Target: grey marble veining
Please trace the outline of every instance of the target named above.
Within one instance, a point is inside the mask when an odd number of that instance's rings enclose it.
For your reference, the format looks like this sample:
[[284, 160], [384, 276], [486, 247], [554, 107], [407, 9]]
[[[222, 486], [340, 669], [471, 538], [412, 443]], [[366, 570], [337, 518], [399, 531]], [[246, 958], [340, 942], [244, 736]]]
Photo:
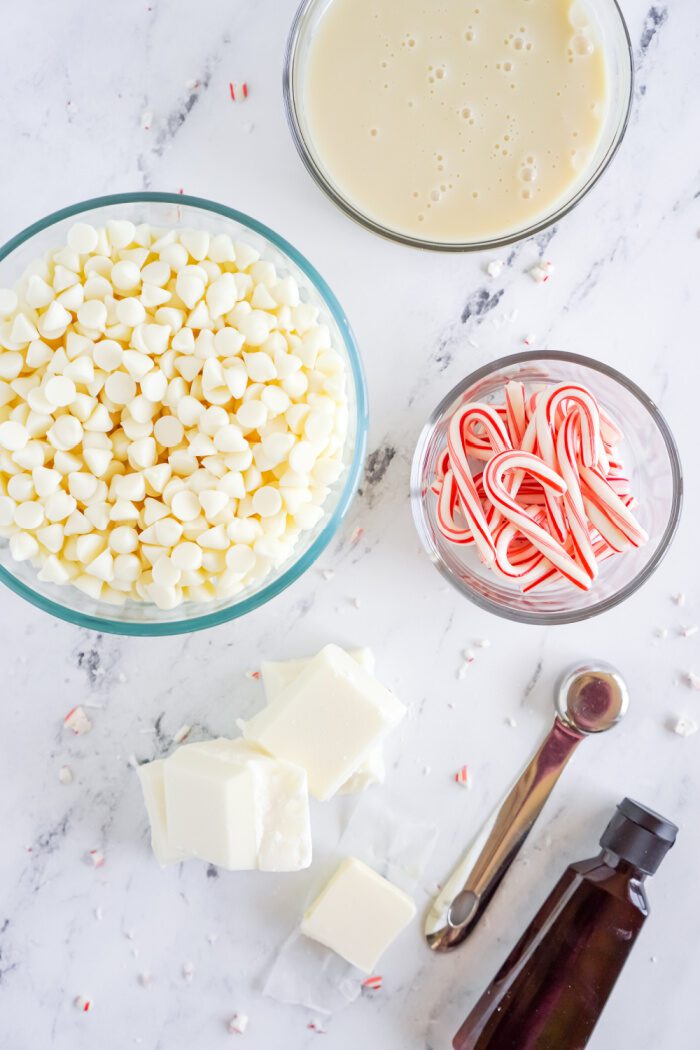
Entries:
[[[551, 231], [493, 256], [431, 256], [384, 242], [353, 225], [320, 194], [298, 160], [285, 126], [280, 86], [282, 55], [295, 0], [159, 0], [106, 5], [31, 0], [5, 11], [1, 241], [54, 208], [103, 193], [152, 188], [192, 193], [229, 203], [278, 229], [311, 259], [338, 294], [357, 333], [369, 379], [372, 415], [367, 475], [346, 525], [317, 567], [275, 601], [244, 620], [188, 637], [147, 641], [98, 635], [50, 619], [9, 593], [0, 594], [2, 687], [0, 906], [0, 1049], [215, 1048], [238, 1038], [252, 1050], [305, 1050], [321, 1038], [333, 1049], [447, 1050], [451, 1034], [567, 861], [591, 853], [616, 801], [631, 793], [678, 820], [682, 836], [651, 887], [653, 913], [590, 1047], [696, 1050], [700, 915], [696, 902], [700, 735], [680, 740], [667, 726], [682, 713], [700, 720], [700, 696], [682, 683], [686, 670], [700, 671], [699, 637], [679, 638], [678, 626], [700, 621], [696, 542], [699, 511], [697, 423], [700, 192], [697, 58], [700, 32], [694, 0], [661, 4], [624, 0], [638, 68], [634, 108], [627, 136], [613, 165], [587, 199]], [[617, 663], [629, 678], [634, 703], [622, 727], [577, 754], [473, 941], [447, 960], [430, 957], [414, 927], [382, 962], [384, 986], [329, 1021], [323, 1037], [306, 1027], [310, 1016], [262, 997], [263, 980], [303, 901], [305, 876], [233, 875], [193, 863], [160, 872], [147, 849], [147, 825], [132, 764], [165, 754], [183, 722], [198, 736], [229, 732], [261, 703], [260, 685], [245, 676], [264, 657], [304, 655], [332, 638], [345, 645], [372, 644], [381, 676], [411, 708], [390, 745], [387, 798], [440, 825], [441, 836], [424, 878], [422, 904], [549, 725], [552, 685], [563, 664], [590, 653]], [[422, 556], [408, 510], [408, 472], [416, 436], [433, 405], [468, 371], [521, 345], [533, 333], [536, 347], [564, 348], [601, 358], [630, 375], [660, 403], [678, 438], [687, 481], [685, 513], [676, 542], [659, 572], [628, 604], [584, 625], [542, 630], [503, 623], [462, 602]], [[347, 799], [313, 810], [319, 848], [331, 849], [353, 805]], [[76, 702], [86, 706], [94, 727], [85, 737], [71, 737], [61, 720]], [[463, 680], [456, 679], [461, 651], [480, 637], [490, 639]], [[557, 268], [547, 285], [535, 285], [526, 270], [546, 256]], [[227, 1035], [224, 1023], [235, 1010], [251, 1015], [246, 1036]], [[472, 770], [473, 790], [463, 791], [450, 778], [465, 761]], [[232, 105], [228, 84], [247, 80], [248, 101]], [[82, 1016], [72, 1004], [78, 994], [93, 997], [94, 1010]], [[495, 280], [484, 269], [496, 255], [506, 264]], [[93, 848], [105, 853], [103, 868], [85, 861]], [[70, 785], [58, 782], [63, 764], [75, 773]], [[670, 598], [684, 590], [684, 609]]]

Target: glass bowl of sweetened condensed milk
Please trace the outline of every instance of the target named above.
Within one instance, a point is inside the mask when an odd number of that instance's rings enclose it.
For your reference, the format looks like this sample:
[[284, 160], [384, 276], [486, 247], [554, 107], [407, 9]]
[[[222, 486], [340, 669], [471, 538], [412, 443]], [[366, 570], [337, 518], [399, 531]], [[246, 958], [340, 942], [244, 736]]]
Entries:
[[632, 98], [632, 57], [626, 24], [614, 0], [303, 0], [290, 32], [284, 83], [288, 118], [296, 146], [310, 174], [342, 210], [374, 232], [412, 246], [438, 250], [466, 251], [497, 247], [532, 235], [557, 221], [582, 199], [606, 168], [623, 138]]

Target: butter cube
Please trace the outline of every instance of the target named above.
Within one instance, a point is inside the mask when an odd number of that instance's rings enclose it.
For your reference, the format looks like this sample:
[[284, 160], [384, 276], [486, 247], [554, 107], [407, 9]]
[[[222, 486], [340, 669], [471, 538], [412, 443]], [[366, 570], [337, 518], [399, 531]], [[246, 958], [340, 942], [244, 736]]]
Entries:
[[168, 847], [230, 870], [292, 871], [307, 867], [312, 859], [306, 775], [303, 769], [288, 762], [271, 758], [244, 740], [219, 740], [182, 746], [164, 762], [164, 793]]
[[156, 760], [140, 766], [137, 770], [150, 823], [152, 851], [161, 867], [186, 859], [187, 855], [171, 846], [168, 835], [165, 802], [164, 779], [163, 769], [165, 764], [164, 760]]
[[305, 914], [301, 924], [302, 933], [326, 946], [366, 973], [371, 973], [382, 955], [415, 915], [416, 907], [411, 897], [361, 861], [351, 857], [343, 861], [315, 901]]
[[298, 677], [271, 703], [243, 727], [244, 737], [273, 755], [301, 766], [307, 771], [310, 792], [318, 799], [325, 800], [333, 796], [404, 716], [406, 710], [397, 698], [338, 646], [328, 645], [310, 661]]
[[[309, 658], [284, 661], [262, 661], [261, 666], [261, 675], [267, 703], [271, 703], [292, 683], [296, 680], [309, 664]], [[359, 793], [374, 784], [384, 783], [385, 777], [385, 767], [382, 745], [377, 745], [344, 784], [339, 789], [340, 794]], [[371, 649], [364, 647], [353, 650], [348, 650], [348, 654], [372, 676], [375, 672], [375, 660]]]

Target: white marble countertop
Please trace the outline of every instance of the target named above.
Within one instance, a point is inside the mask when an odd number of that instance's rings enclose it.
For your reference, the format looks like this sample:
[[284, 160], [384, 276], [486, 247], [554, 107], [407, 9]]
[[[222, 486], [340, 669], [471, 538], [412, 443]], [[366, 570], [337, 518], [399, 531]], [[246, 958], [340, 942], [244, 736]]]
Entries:
[[[515, 247], [500, 278], [485, 277], [486, 257], [425, 255], [376, 239], [335, 210], [307, 177], [287, 134], [281, 96], [281, 55], [296, 0], [152, 0], [106, 5], [30, 0], [5, 11], [4, 104], [0, 113], [4, 158], [0, 241], [57, 207], [103, 193], [151, 188], [192, 193], [231, 204], [271, 225], [298, 246], [324, 274], [347, 310], [362, 349], [371, 393], [371, 470], [344, 530], [319, 564], [336, 572], [328, 581], [315, 569], [282, 596], [246, 619], [193, 636], [151, 641], [100, 636], [51, 619], [8, 592], [0, 594], [3, 732], [0, 747], [0, 1045], [4, 1050], [156, 1047], [168, 1050], [231, 1045], [224, 1022], [236, 1010], [251, 1016], [244, 1044], [254, 1050], [301, 1049], [316, 1043], [307, 1012], [264, 998], [261, 983], [303, 900], [307, 876], [226, 875], [194, 863], [160, 872], [147, 849], [146, 820], [129, 756], [150, 759], [185, 721], [205, 732], [227, 732], [260, 702], [259, 685], [243, 674], [261, 657], [305, 655], [329, 640], [375, 647], [380, 674], [412, 709], [391, 743], [387, 799], [441, 825], [440, 841], [426, 872], [424, 890], [438, 880], [550, 724], [552, 683], [564, 664], [596, 654], [617, 663], [629, 678], [634, 702], [623, 727], [577, 754], [481, 927], [467, 947], [445, 960], [429, 955], [415, 926], [383, 961], [384, 989], [328, 1020], [324, 1045], [341, 1050], [361, 1044], [386, 1050], [447, 1050], [452, 1033], [566, 863], [594, 852], [598, 835], [623, 794], [637, 796], [683, 825], [678, 844], [650, 886], [653, 912], [590, 1046], [695, 1049], [700, 971], [700, 911], [696, 905], [700, 735], [681, 740], [668, 725], [681, 714], [700, 719], [700, 696], [681, 682], [684, 670], [700, 670], [699, 638], [679, 638], [677, 626], [700, 621], [697, 537], [700, 503], [696, 420], [700, 382], [697, 273], [700, 250], [697, 77], [698, 25], [694, 0], [647, 8], [648, 0], [624, 0], [639, 71], [633, 116], [625, 142], [611, 169], [582, 205], [545, 238]], [[544, 630], [510, 624], [481, 613], [450, 590], [421, 553], [409, 514], [407, 483], [412, 446], [428, 411], [461, 376], [499, 354], [516, 350], [531, 331], [539, 345], [589, 353], [628, 373], [659, 402], [678, 438], [688, 485], [679, 535], [660, 571], [629, 603], [587, 624]], [[69, 739], [61, 720], [75, 702], [94, 704], [92, 733]], [[316, 816], [321, 844], [329, 846], [352, 805], [346, 800]], [[525, 274], [545, 240], [557, 274], [540, 287]], [[491, 639], [462, 682], [455, 677], [463, 647], [482, 636]], [[249, 82], [249, 101], [233, 106], [227, 92], [229, 80]], [[473, 772], [472, 792], [457, 789], [450, 776], [465, 761]], [[83, 859], [90, 848], [103, 849], [106, 865], [94, 871]], [[91, 995], [95, 1009], [84, 1016], [72, 1004], [77, 995]], [[58, 769], [66, 762], [75, 772], [74, 784], [59, 784]], [[354, 548], [347, 539], [358, 524], [366, 531]], [[679, 609], [670, 597], [683, 590], [688, 604]]]

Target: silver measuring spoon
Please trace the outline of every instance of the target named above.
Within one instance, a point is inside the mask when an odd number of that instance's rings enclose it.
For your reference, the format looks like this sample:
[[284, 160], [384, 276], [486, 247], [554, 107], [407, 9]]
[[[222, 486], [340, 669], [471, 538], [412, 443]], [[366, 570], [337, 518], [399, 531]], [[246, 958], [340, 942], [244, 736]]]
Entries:
[[461, 944], [475, 927], [530, 831], [572, 753], [586, 736], [606, 731], [616, 725], [628, 710], [629, 694], [623, 678], [613, 666], [602, 663], [577, 665], [563, 675], [558, 684], [555, 696], [556, 717], [549, 734], [507, 795], [484, 825], [432, 904], [426, 919], [424, 931], [429, 946], [433, 951], [446, 952]]

